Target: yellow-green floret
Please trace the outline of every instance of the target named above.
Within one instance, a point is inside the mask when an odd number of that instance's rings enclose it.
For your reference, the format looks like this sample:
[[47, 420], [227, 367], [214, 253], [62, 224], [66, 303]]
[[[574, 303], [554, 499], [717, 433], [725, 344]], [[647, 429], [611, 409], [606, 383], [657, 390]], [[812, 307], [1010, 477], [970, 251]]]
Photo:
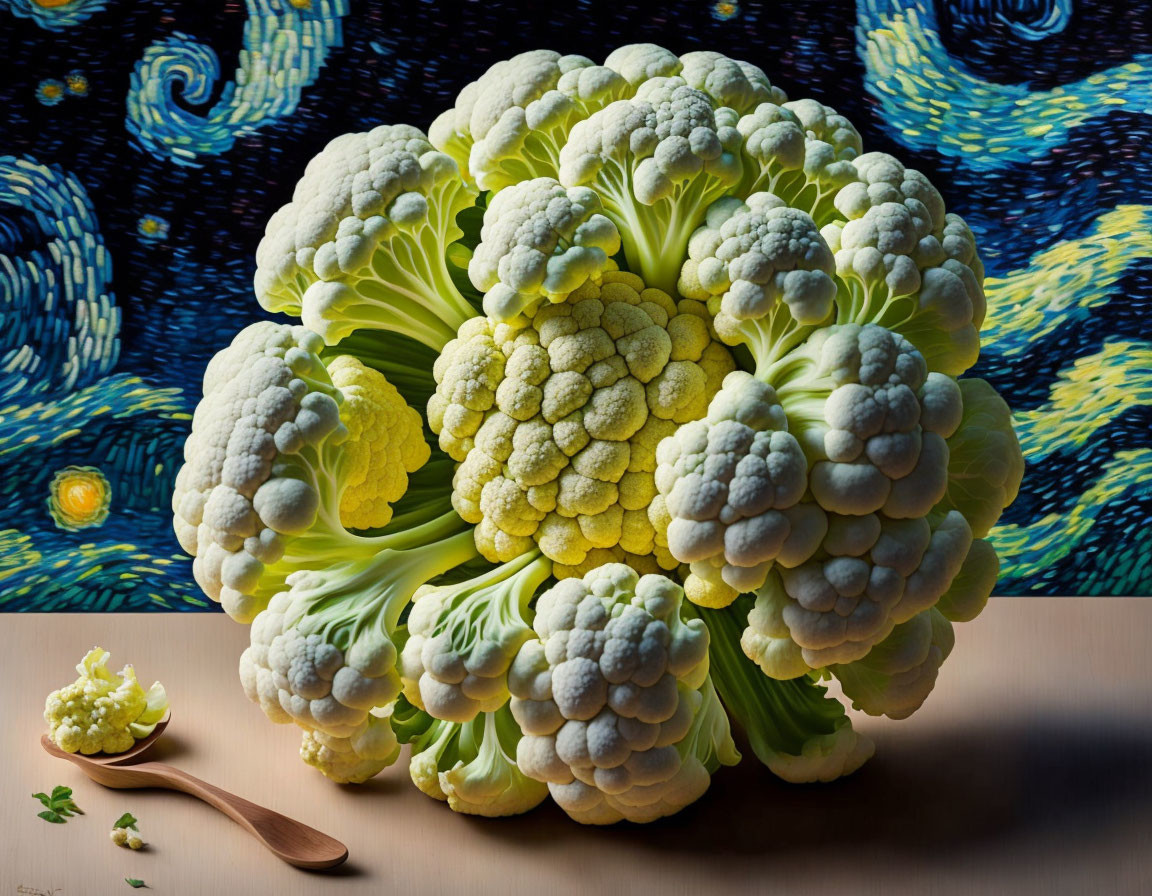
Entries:
[[429, 404], [429, 422], [443, 450], [460, 463], [453, 481], [453, 506], [466, 521], [476, 524], [476, 545], [493, 562], [511, 560], [538, 545], [561, 577], [580, 574], [607, 561], [625, 561], [644, 571], [675, 567], [676, 561], [658, 541], [647, 511], [654, 494], [655, 447], [681, 424], [699, 418], [734, 364], [728, 349], [714, 338], [705, 306], [692, 300], [673, 301], [665, 292], [647, 287], [636, 274], [606, 271], [600, 284], [588, 282], [562, 303], [543, 307], [526, 323], [496, 323], [483, 317], [470, 320], [444, 349], [434, 368], [437, 389]]
[[121, 753], [131, 748], [137, 739], [147, 737], [167, 711], [168, 705], [165, 689], [158, 681], [146, 692], [139, 683], [132, 666], [125, 666], [118, 675], [107, 668], [108, 652], [95, 646], [76, 667], [79, 676], [75, 682], [51, 693], [46, 700], [44, 717], [50, 728], [50, 737], [60, 749], [70, 753]]

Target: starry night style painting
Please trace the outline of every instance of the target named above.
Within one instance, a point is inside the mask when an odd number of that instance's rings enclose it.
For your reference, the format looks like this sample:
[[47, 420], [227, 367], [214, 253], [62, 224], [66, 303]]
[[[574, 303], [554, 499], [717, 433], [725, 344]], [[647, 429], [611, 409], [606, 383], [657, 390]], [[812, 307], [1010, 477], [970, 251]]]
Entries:
[[255, 252], [269, 217], [288, 200], [308, 161], [337, 135], [401, 121], [423, 128], [496, 60], [539, 46], [600, 61], [616, 45], [652, 40], [678, 53], [708, 48], [757, 64], [790, 94], [815, 97], [855, 122], [866, 148], [891, 152], [927, 174], [976, 235], [987, 274], [988, 312], [975, 376], [986, 377], [1009, 402], [1027, 466], [1021, 494], [989, 536], [1001, 559], [999, 595], [1152, 595], [1152, 335], [1146, 322], [1152, 299], [1152, 2], [1113, 0], [859, 0], [671, 3], [661, 7], [594, 0], [558, 4], [348, 0], [0, 0], [0, 558], [0, 611], [215, 611], [196, 585], [172, 529], [171, 497], [207, 361], [251, 321], [269, 317], [253, 296]]

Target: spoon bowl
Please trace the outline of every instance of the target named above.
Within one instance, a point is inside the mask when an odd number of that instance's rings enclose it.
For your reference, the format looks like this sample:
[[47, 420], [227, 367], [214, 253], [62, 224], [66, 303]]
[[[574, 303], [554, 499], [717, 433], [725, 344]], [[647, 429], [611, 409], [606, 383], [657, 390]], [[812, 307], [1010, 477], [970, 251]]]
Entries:
[[348, 849], [337, 840], [300, 822], [239, 797], [172, 766], [152, 761], [135, 762], [160, 736], [170, 720], [166, 717], [147, 738], [142, 739], [125, 753], [85, 755], [63, 751], [46, 735], [41, 736], [42, 747], [51, 755], [76, 764], [94, 782], [113, 789], [159, 788], [180, 791], [201, 799], [235, 821], [251, 833], [272, 852], [288, 864], [307, 869], [323, 869], [335, 867], [347, 859]]
[[[152, 733], [146, 737], [135, 742], [133, 746], [126, 751], [118, 753], [102, 753], [88, 754], [83, 757], [92, 763], [106, 766], [128, 764], [145, 752], [157, 741], [170, 722], [171, 716], [169, 712], [156, 726]], [[64, 758], [70, 755], [58, 747], [47, 735], [43, 735], [41, 740], [45, 750], [54, 755], [60, 754], [57, 758]]]

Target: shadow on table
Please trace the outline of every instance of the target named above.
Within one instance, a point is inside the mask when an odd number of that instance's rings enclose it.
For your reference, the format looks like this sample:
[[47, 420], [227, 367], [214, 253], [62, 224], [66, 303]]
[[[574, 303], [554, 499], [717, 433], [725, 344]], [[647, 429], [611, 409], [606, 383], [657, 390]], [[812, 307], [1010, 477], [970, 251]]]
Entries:
[[190, 750], [188, 742], [178, 734], [174, 734], [169, 727], [147, 750], [147, 754], [141, 758], [148, 761], [156, 761], [169, 763], [181, 757], [189, 754]]
[[[340, 790], [351, 799], [361, 800], [392, 796], [404, 790], [413, 786], [406, 773], [402, 778], [395, 774], [387, 774], [373, 778], [359, 784], [340, 785]], [[400, 761], [406, 764], [406, 756]]]
[[[1114, 718], [1046, 719], [994, 720], [934, 731], [895, 731], [878, 746], [877, 756], [857, 774], [831, 785], [789, 785], [773, 777], [741, 743], [745, 760], [738, 767], [717, 772], [709, 793], [698, 803], [676, 816], [647, 825], [615, 825], [609, 835], [647, 849], [710, 854], [771, 854], [875, 847], [928, 856], [989, 840], [1003, 846], [1045, 833], [1080, 830], [1111, 824], [1140, 824], [1152, 830], [1152, 727], [1120, 726]], [[526, 816], [474, 824], [475, 832], [524, 844], [575, 842], [607, 836], [606, 830], [572, 824], [557, 807], [549, 803]]]

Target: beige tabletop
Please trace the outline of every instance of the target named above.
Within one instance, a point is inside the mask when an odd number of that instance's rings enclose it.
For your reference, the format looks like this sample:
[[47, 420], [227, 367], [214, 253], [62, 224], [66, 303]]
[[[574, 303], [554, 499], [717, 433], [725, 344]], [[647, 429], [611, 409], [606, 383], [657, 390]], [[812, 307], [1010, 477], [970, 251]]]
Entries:
[[[657, 893], [667, 896], [712, 892], [930, 894], [957, 893], [1135, 894], [1152, 892], [1152, 599], [997, 599], [977, 621], [958, 627], [957, 646], [928, 705], [908, 721], [858, 720], [878, 742], [878, 756], [856, 776], [828, 786], [790, 786], [774, 780], [747, 750], [745, 764], [719, 772], [703, 801], [676, 817], [647, 826], [581, 827], [549, 805], [517, 819], [487, 820], [459, 816], [414, 790], [403, 761], [360, 789], [334, 785], [297, 760], [298, 730], [271, 724], [243, 695], [235, 669], [248, 632], [221, 615], [131, 615], [0, 616], [0, 703], [4, 759], [0, 785], [0, 896], [17, 893], [93, 896], [131, 892], [124, 877], [142, 878], [156, 894], [476, 894]], [[157, 750], [176, 765], [336, 836], [349, 845], [351, 860], [335, 874], [304, 873], [282, 864], [233, 823], [191, 798], [174, 793], [104, 790], [40, 749], [42, 703], [47, 691], [69, 681], [74, 662], [94, 643], [111, 650], [113, 666], [132, 660], [145, 684], [158, 677], [168, 687], [174, 718]], [[85, 815], [58, 826], [39, 820], [31, 792], [69, 785]], [[112, 822], [126, 810], [137, 816], [149, 849], [136, 853], [116, 847], [107, 837]]]

